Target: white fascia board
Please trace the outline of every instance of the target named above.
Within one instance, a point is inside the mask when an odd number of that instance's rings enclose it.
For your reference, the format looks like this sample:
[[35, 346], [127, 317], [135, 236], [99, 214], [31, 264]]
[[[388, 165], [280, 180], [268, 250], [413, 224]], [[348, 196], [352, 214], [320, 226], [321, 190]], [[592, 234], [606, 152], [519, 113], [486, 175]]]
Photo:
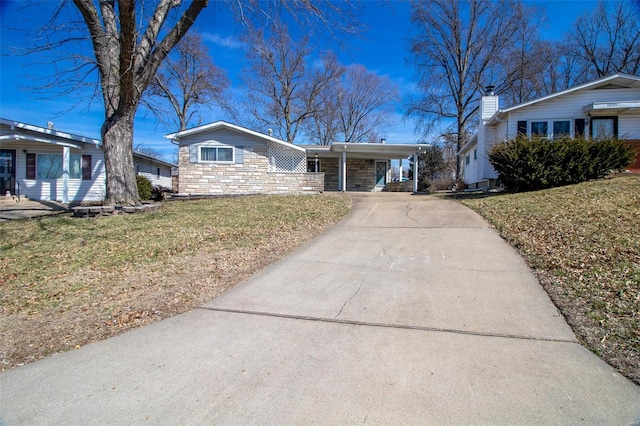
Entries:
[[468, 151], [475, 146], [477, 146], [477, 135], [476, 135], [467, 143], [460, 149], [459, 154], [461, 155]]
[[49, 139], [27, 136], [19, 134], [9, 134], [0, 136], [0, 141], [5, 141], [10, 140], [19, 141], [23, 140], [25, 141], [43, 143], [55, 145], [68, 147], [80, 150], [84, 147], [81, 145], [66, 142]]
[[395, 156], [402, 156], [417, 153], [431, 146], [430, 144], [413, 144], [371, 143], [356, 143], [336, 142], [331, 145], [331, 151], [336, 152], [359, 153], [365, 154], [369, 153], [373, 155], [378, 155], [383, 154]]
[[609, 82], [613, 80], [619, 79], [632, 80], [636, 82], [635, 84], [640, 83], [640, 76], [638, 76], [627, 74], [620, 73], [595, 80], [576, 86], [557, 92], [538, 98], [504, 109], [499, 110], [494, 116], [500, 113], [504, 114], [512, 111], [560, 96], [577, 91], [586, 89]]
[[136, 157], [149, 160], [160, 164], [172, 167], [177, 167], [177, 164], [174, 164], [158, 158], [145, 154], [137, 151], [133, 151], [133, 156]]
[[81, 136], [55, 130], [32, 125], [12, 120], [4, 119], [0, 118], [0, 123], [6, 125], [10, 126], [12, 130], [21, 129], [35, 132], [71, 140], [79, 142], [91, 144], [97, 146], [97, 147], [102, 145], [101, 141], [96, 139]]

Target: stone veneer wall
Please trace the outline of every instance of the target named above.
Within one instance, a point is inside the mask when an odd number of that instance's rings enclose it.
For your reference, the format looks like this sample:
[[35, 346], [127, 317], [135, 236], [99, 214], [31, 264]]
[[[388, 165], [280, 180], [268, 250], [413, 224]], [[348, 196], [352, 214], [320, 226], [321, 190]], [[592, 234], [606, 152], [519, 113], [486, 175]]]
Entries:
[[180, 166], [179, 181], [180, 194], [189, 195], [249, 194], [262, 193], [270, 194], [285, 193], [320, 192], [324, 191], [324, 173], [303, 173], [269, 172], [268, 149], [266, 145], [262, 146], [257, 145], [244, 148], [243, 164], [211, 164], [189, 163], [189, 146], [180, 146], [179, 151], [179, 162]]
[[325, 190], [332, 191], [339, 191], [339, 160], [336, 158], [327, 158], [325, 159], [321, 159], [320, 164], [320, 171], [324, 173], [324, 186]]
[[373, 160], [357, 159], [347, 159], [347, 191], [362, 191], [371, 192], [375, 187], [375, 163]]
[[[371, 192], [375, 187], [375, 161], [366, 159], [347, 159], [347, 191], [356, 191]], [[325, 190], [331, 191], [335, 191], [339, 190], [339, 162], [343, 160], [336, 158], [325, 158], [321, 160], [321, 171], [325, 173], [324, 182]]]

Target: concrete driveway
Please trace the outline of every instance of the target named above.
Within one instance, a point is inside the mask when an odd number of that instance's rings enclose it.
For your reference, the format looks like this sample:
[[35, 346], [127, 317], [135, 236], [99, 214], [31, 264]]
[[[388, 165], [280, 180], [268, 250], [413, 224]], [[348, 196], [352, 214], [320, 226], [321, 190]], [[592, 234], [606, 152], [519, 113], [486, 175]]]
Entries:
[[475, 213], [457, 204], [432, 197], [397, 193], [353, 194], [354, 209], [339, 225], [200, 309], [73, 351], [0, 374], [0, 416], [6, 424], [466, 424], [633, 424], [640, 421], [640, 389], [582, 347], [519, 256]]

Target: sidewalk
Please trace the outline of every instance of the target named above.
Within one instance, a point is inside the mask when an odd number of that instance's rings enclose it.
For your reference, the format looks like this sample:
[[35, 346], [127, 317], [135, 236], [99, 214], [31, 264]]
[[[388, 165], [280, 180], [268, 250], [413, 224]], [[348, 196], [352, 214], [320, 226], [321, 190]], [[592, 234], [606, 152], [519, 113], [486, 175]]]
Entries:
[[522, 260], [477, 214], [455, 203], [431, 197], [399, 193], [353, 194], [354, 209], [339, 225], [202, 308], [85, 347], [0, 374], [0, 424], [301, 424], [633, 424], [640, 420], [640, 389], [577, 343], [575, 337]]
[[37, 217], [68, 211], [68, 209], [63, 205], [57, 202], [51, 201], [36, 201], [21, 197], [19, 202], [17, 198], [4, 196], [0, 196], [0, 223], [7, 220], [13, 220]]

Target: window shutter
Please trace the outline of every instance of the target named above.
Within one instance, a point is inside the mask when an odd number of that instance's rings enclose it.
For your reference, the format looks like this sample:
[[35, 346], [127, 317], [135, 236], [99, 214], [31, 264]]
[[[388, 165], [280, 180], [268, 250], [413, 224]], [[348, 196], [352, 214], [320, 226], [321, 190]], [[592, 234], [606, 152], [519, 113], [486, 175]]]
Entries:
[[36, 179], [36, 154], [32, 153], [27, 153], [26, 156], [26, 179]]
[[585, 131], [585, 119], [575, 119], [574, 132], [574, 137], [583, 136]]
[[198, 148], [200, 148], [196, 145], [189, 145], [189, 159], [190, 163], [197, 163], [198, 161]]
[[517, 124], [517, 133], [519, 134], [526, 135], [527, 133], [527, 121], [518, 121]]
[[91, 155], [82, 155], [82, 180], [91, 180], [92, 178], [92, 159]]
[[244, 147], [242, 146], [237, 146], [235, 149], [235, 164], [243, 164], [244, 158], [243, 160], [244, 151]]

